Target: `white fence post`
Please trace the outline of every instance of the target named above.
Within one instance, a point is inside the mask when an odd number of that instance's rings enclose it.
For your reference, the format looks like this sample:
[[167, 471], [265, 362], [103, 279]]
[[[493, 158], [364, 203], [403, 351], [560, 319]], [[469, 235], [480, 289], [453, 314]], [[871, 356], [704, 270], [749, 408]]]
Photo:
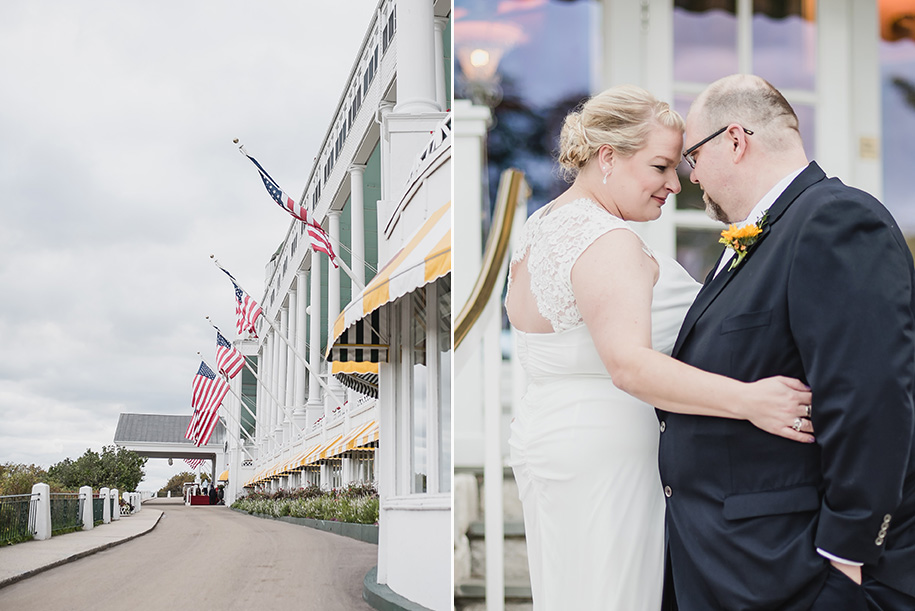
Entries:
[[99, 495], [103, 502], [103, 524], [108, 524], [111, 520], [110, 501], [109, 492], [110, 494], [110, 489], [106, 487], [102, 487], [100, 491]]
[[48, 484], [42, 483], [35, 483], [32, 488], [33, 500], [35, 495], [39, 496], [34, 503], [30, 503], [30, 513], [34, 511], [34, 515], [30, 515], [30, 521], [35, 527], [33, 534], [36, 540], [45, 540], [50, 538], [52, 533], [50, 502], [50, 489]]
[[[111, 514], [111, 520], [115, 521], [120, 519], [120, 505], [119, 500], [120, 498], [118, 489], [115, 488], [110, 490], [109, 494], [110, 498], [114, 500], [114, 505]], [[111, 502], [109, 500], [109, 505]]]
[[84, 530], [91, 530], [94, 526], [94, 518], [93, 497], [92, 488], [89, 486], [82, 486], [79, 490], [80, 498], [84, 500], [82, 517], [83, 527]]

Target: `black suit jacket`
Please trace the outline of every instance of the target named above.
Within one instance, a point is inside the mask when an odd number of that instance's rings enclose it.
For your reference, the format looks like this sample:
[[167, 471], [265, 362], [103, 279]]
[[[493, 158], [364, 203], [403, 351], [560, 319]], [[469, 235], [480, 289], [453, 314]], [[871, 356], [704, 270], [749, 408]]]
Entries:
[[828, 562], [816, 552], [817, 546], [840, 557], [865, 562], [865, 572], [899, 590], [915, 596], [915, 408], [915, 269], [911, 255], [893, 218], [876, 199], [827, 176], [812, 162], [772, 205], [762, 234], [736, 270], [724, 270], [706, 283], [686, 317], [673, 352], [676, 358], [702, 369], [749, 382], [778, 374], [800, 379], [812, 387], [816, 444], [804, 444], [767, 434], [745, 421], [661, 413], [660, 471], [667, 498], [670, 560], [680, 611], [719, 609], [807, 609], [827, 578]]

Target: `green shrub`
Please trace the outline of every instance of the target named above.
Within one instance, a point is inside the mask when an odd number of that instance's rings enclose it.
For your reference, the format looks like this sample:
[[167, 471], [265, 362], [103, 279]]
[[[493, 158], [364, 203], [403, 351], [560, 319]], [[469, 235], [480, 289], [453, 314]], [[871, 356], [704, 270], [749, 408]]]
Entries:
[[324, 491], [313, 485], [293, 491], [261, 492], [252, 492], [247, 496], [236, 500], [231, 507], [244, 511], [278, 517], [287, 516], [363, 524], [377, 524], [379, 512], [379, 496], [373, 484], [351, 484], [340, 490], [330, 490]]

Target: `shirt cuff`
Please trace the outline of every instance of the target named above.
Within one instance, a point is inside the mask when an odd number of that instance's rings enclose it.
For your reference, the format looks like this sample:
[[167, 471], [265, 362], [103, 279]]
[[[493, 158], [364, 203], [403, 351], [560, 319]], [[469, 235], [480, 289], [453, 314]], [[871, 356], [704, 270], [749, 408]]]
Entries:
[[827, 552], [821, 548], [817, 548], [816, 551], [822, 556], [832, 561], [844, 564], [858, 567], [863, 566], [863, 563], [841, 558]]

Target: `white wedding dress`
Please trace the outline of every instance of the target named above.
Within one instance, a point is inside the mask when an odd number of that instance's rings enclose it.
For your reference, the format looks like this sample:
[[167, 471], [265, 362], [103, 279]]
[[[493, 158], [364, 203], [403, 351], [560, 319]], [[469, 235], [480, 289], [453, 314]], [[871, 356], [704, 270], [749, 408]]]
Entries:
[[[515, 330], [519, 357], [529, 380], [520, 410], [511, 427], [511, 462], [522, 501], [535, 611], [658, 611], [661, 603], [664, 560], [664, 499], [657, 466], [659, 425], [654, 408], [615, 387], [582, 320], [571, 287], [571, 269], [582, 252], [599, 237], [613, 230], [632, 230], [629, 225], [589, 199], [579, 199], [545, 214], [543, 208], [524, 225], [520, 244], [511, 261], [512, 270], [526, 259], [533, 294], [540, 314], [552, 324], [553, 333], [527, 333]], [[700, 286], [674, 260], [655, 255], [644, 245], [643, 250], [658, 262], [660, 273], [654, 289], [651, 315], [653, 348], [669, 355], [684, 317]]]

